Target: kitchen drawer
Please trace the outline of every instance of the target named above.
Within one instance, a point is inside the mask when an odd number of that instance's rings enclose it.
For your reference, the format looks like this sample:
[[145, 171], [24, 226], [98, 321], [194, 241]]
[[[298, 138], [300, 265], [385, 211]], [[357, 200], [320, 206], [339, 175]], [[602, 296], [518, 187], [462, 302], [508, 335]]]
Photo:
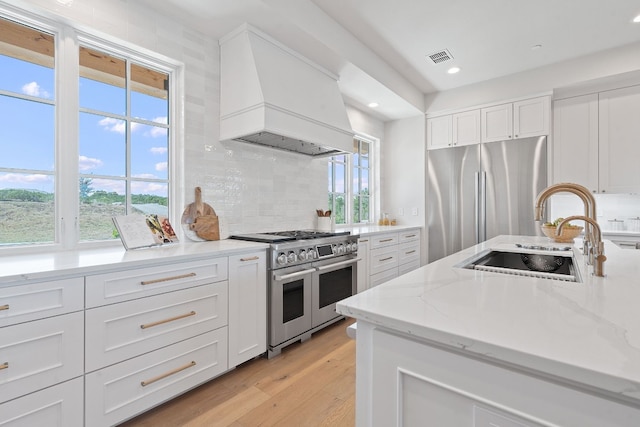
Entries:
[[418, 229], [414, 229], [416, 230], [412, 230], [404, 231], [399, 233], [398, 242], [399, 243], [401, 244], [409, 242], [418, 241], [420, 240], [420, 230]]
[[370, 276], [370, 287], [374, 287], [379, 285], [392, 279], [398, 277], [398, 269], [399, 268], [395, 267], [382, 272]]
[[418, 259], [419, 260], [415, 260], [408, 263], [402, 264], [398, 267], [398, 275], [400, 276], [416, 269], [420, 267], [420, 260]]
[[83, 382], [83, 378], [80, 377], [19, 398], [0, 405], [0, 426], [7, 427], [45, 426], [50, 427], [83, 427], [83, 421]]
[[395, 246], [379, 248], [380, 249], [374, 249], [370, 251], [370, 273], [373, 275], [398, 266], [399, 265], [398, 256], [398, 248], [396, 244]]
[[92, 309], [86, 310], [86, 371], [89, 372], [121, 361], [221, 327], [227, 325], [228, 297], [228, 285], [226, 281], [183, 290]]
[[82, 311], [41, 320], [14, 325], [0, 329], [0, 364], [3, 368], [0, 372], [0, 401], [4, 402], [15, 398], [75, 377], [83, 375], [84, 335]]
[[388, 233], [386, 234], [378, 234], [370, 236], [370, 248], [375, 249], [398, 244], [398, 233]]
[[84, 277], [27, 284], [0, 288], [0, 327], [31, 321], [84, 309]]
[[410, 242], [399, 245], [398, 248], [399, 265], [410, 263], [417, 261], [420, 262], [420, 241]]
[[226, 257], [212, 259], [168, 264], [151, 267], [141, 268], [96, 275], [86, 276], [86, 304], [87, 308], [99, 306], [167, 292], [219, 281], [228, 280], [228, 261]]
[[86, 375], [85, 380], [86, 399], [85, 403], [86, 425], [91, 427], [115, 425], [223, 373], [227, 370], [227, 328], [224, 327], [123, 362]]

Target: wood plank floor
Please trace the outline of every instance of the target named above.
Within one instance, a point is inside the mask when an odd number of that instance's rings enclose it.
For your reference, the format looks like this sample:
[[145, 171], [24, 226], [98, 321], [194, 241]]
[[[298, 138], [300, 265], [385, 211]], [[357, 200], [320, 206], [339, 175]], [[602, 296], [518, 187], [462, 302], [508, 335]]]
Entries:
[[354, 319], [346, 319], [313, 334], [311, 339], [303, 343], [295, 343], [283, 349], [281, 355], [269, 360], [265, 358], [252, 359], [234, 370], [141, 415], [125, 423], [121, 427], [225, 426], [240, 427], [269, 426], [327, 426], [338, 427], [355, 425], [355, 342], [347, 337], [345, 329]]

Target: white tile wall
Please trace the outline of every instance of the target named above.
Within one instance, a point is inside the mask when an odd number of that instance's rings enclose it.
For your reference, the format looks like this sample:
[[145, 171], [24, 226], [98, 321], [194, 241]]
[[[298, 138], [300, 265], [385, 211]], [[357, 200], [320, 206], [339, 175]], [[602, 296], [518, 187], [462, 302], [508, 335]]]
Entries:
[[[315, 228], [315, 209], [327, 207], [326, 159], [316, 159], [236, 142], [219, 143], [219, 66], [218, 41], [138, 4], [135, 0], [76, 0], [69, 6], [61, 6], [56, 0], [31, 0], [12, 3], [68, 19], [77, 24], [96, 29], [105, 34], [183, 62], [185, 66], [184, 196], [180, 204], [185, 205], [193, 201], [193, 190], [197, 185], [202, 188], [205, 201], [212, 205], [221, 219], [223, 238], [231, 233], [292, 229]], [[179, 223], [180, 218], [172, 218], [173, 223]]]

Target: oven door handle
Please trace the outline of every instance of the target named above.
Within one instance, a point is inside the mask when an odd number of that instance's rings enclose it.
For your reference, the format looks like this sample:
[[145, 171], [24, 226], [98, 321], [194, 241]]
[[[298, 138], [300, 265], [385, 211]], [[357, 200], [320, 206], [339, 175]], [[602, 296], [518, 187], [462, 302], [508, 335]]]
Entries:
[[354, 259], [352, 259], [335, 263], [323, 266], [320, 266], [316, 267], [317, 272], [318, 271], [322, 271], [333, 268], [346, 265], [355, 263], [359, 261], [361, 261], [361, 259], [357, 258]]
[[307, 269], [301, 271], [283, 275], [279, 276], [274, 274], [274, 279], [278, 281], [286, 280], [292, 278], [302, 276], [311, 273], [313, 273], [317, 270], [313, 269]]

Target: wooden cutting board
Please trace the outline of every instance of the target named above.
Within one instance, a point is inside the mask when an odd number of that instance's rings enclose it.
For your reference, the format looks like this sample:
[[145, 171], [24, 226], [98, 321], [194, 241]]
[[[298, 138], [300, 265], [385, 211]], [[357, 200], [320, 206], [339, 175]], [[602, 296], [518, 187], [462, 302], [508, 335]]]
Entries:
[[202, 201], [202, 192], [200, 187], [195, 187], [195, 201], [186, 206], [181, 219], [182, 228], [188, 238], [198, 241], [211, 240], [220, 240], [219, 225], [219, 221], [215, 211], [211, 206]]

